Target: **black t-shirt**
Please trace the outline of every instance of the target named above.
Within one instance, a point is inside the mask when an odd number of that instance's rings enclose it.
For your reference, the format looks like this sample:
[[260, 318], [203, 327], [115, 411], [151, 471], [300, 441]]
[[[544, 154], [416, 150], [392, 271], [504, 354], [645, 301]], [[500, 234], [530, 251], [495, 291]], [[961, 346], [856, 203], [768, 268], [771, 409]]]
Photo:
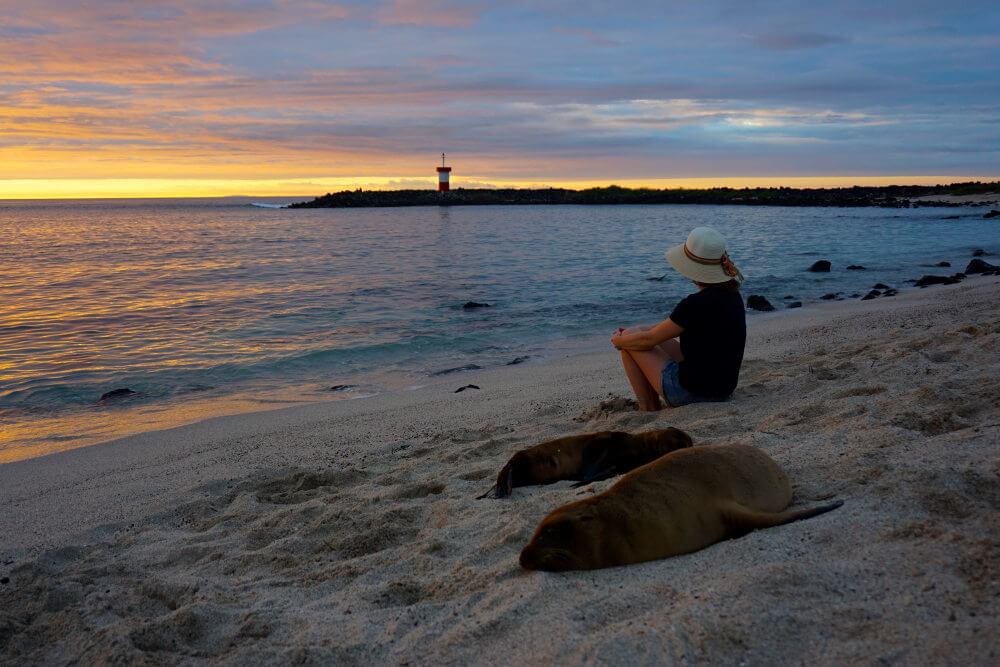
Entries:
[[707, 287], [681, 300], [670, 315], [670, 319], [684, 329], [679, 339], [684, 361], [680, 362], [679, 377], [681, 385], [690, 392], [709, 398], [724, 398], [730, 395], [736, 388], [744, 350], [746, 335], [745, 312], [742, 297], [738, 291], [719, 287]]

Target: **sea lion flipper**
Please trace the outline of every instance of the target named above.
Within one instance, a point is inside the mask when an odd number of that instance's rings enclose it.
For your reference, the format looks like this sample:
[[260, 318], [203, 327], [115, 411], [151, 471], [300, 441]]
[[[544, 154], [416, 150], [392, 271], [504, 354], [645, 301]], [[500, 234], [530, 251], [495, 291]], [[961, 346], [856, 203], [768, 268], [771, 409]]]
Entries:
[[605, 480], [618, 475], [622, 473], [615, 465], [596, 472], [589, 472], [585, 474], [584, 479], [572, 485], [572, 488], [578, 488], [594, 482]]
[[507, 497], [511, 495], [513, 487], [513, 467], [512, 463], [507, 463], [498, 475], [497, 481], [489, 491], [479, 498], [484, 498], [488, 496], [492, 493], [492, 497], [497, 499]]
[[843, 505], [843, 501], [839, 500], [829, 504], [803, 510], [776, 512], [764, 512], [752, 510], [735, 503], [723, 509], [723, 515], [730, 528], [737, 534], [744, 534], [754, 530], [772, 527], [814, 517], [838, 508]]
[[612, 476], [615, 473], [607, 474], [609, 470], [613, 470], [615, 466], [609, 460], [608, 443], [603, 439], [597, 442], [588, 443], [584, 450], [579, 473], [580, 486], [585, 484]]
[[476, 498], [477, 500], [486, 498], [491, 496], [496, 497], [497, 486], [495, 483], [488, 491], [481, 495]]

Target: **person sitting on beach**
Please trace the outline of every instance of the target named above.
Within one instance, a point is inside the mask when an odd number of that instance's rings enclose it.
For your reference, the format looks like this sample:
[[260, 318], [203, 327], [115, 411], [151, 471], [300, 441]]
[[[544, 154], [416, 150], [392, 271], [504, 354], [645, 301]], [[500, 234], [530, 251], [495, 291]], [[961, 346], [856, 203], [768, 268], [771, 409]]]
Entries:
[[706, 227], [692, 229], [685, 243], [667, 250], [666, 259], [679, 273], [693, 281], [699, 290], [680, 301], [667, 319], [657, 325], [620, 328], [612, 335], [611, 342], [620, 352], [624, 369], [643, 411], [661, 410], [660, 396], [672, 407], [698, 402], [726, 400], [736, 388], [744, 351], [746, 333], [745, 310], [739, 288], [745, 278], [727, 256], [725, 240], [716, 230]]

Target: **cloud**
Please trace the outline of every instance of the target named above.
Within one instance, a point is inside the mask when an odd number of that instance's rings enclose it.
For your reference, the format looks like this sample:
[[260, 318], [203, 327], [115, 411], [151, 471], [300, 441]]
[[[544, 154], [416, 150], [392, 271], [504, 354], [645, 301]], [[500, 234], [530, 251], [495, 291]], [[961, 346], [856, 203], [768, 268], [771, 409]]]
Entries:
[[382, 8], [376, 15], [379, 22], [385, 25], [397, 25], [420, 26], [440, 28], [460, 28], [469, 26], [477, 21], [486, 8], [485, 3], [467, 2], [456, 0], [392, 0], [389, 4]]
[[[436, 156], [445, 149], [480, 183], [522, 179], [596, 178], [611, 169], [620, 176], [784, 168], [894, 170], [926, 161], [926, 171], [996, 169], [1000, 100], [996, 77], [998, 10], [983, 5], [973, 21], [929, 5], [918, 15], [901, 12], [895, 23], [873, 22], [860, 3], [848, 1], [841, 13], [777, 0], [757, 12], [732, 2], [674, 5], [638, 0], [634, 12], [623, 13], [615, 2], [554, 0], [467, 3], [390, 1], [250, 0], [79, 3], [68, 0], [39, 0], [8, 9], [0, 33], [0, 177], [219, 175], [234, 178], [277, 177], [289, 179], [389, 174], [431, 180]], [[940, 141], [941, 127], [949, 128], [948, 142]]]
[[605, 47], [613, 47], [620, 46], [621, 42], [610, 38], [590, 28], [558, 25], [554, 27], [555, 32], [562, 34], [581, 38], [587, 43], [594, 46]]
[[846, 38], [840, 36], [814, 32], [771, 32], [767, 33], [748, 36], [756, 46], [766, 49], [781, 51], [797, 50], [818, 48], [848, 42]]

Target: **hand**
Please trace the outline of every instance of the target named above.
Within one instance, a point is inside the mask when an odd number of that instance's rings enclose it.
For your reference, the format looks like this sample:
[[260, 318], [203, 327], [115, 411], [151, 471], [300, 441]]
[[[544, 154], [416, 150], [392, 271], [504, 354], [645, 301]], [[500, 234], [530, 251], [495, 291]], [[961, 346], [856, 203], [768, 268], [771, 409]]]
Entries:
[[625, 329], [620, 327], [617, 331], [612, 334], [611, 338], [611, 342], [613, 346], [617, 349], [621, 350], [621, 339]]

